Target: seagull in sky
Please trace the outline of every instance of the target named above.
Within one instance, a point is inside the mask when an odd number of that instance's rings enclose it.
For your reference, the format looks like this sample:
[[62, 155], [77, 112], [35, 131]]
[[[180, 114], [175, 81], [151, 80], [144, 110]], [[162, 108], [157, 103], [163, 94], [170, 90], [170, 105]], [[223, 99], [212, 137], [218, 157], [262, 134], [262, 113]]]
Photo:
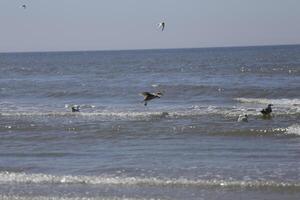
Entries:
[[163, 31], [165, 27], [165, 22], [162, 22], [158, 24], [158, 29], [162, 29], [160, 30]]

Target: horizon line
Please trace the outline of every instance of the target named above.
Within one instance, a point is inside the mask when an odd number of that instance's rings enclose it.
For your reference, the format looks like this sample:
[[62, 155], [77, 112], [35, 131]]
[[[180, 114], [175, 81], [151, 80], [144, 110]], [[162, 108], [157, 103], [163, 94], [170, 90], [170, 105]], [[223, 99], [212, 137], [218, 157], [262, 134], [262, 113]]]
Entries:
[[0, 50], [0, 54], [6, 54], [21, 53], [19, 54], [26, 53], [55, 53], [74, 52], [99, 52], [104, 51], [102, 52], [117, 51], [143, 51], [162, 50], [178, 50], [183, 49], [181, 50], [188, 49], [206, 49], [225, 48], [242, 48], [259, 47], [263, 47], [282, 46], [296, 46], [300, 45], [300, 43], [297, 43], [293, 44], [276, 44], [256, 45], [246, 45], [226, 46], [217, 46], [197, 47], [186, 47], [162, 48], [147, 48], [127, 49], [112, 49], [92, 50], [54, 50], [28, 51], [7, 51], [1, 52]]

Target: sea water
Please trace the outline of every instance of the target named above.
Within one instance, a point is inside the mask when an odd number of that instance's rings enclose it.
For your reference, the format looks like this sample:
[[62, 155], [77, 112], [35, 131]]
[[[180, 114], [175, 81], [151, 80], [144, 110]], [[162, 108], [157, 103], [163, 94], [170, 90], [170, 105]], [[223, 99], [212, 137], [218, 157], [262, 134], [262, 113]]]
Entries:
[[[285, 46], [152, 50], [72, 52], [0, 53], [0, 199], [6, 199], [143, 199], [279, 199], [299, 199], [300, 195], [300, 46]], [[144, 98], [138, 94], [146, 91], [164, 93], [161, 98], [150, 101], [146, 107], [142, 102]], [[272, 118], [262, 118], [260, 111], [269, 104], [274, 104]], [[249, 115], [248, 122], [237, 122], [238, 115]], [[75, 113], [71, 112], [71, 105], [80, 105], [81, 111]]]

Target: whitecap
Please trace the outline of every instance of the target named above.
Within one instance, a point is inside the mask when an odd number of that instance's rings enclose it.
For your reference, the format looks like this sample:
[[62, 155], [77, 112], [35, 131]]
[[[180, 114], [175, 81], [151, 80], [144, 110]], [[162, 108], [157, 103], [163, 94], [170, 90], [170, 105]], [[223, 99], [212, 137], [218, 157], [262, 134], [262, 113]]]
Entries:
[[269, 104], [273, 104], [277, 106], [283, 106], [287, 107], [292, 106], [300, 106], [300, 99], [290, 99], [284, 98], [280, 99], [276, 99], [258, 98], [235, 98], [235, 100], [240, 102], [243, 103], [249, 103], [262, 104], [266, 105]]
[[300, 125], [296, 124], [293, 125], [287, 128], [285, 133], [289, 135], [295, 135], [300, 136]]
[[126, 177], [84, 176], [60, 175], [36, 174], [16, 173], [12, 172], [0, 172], [0, 184], [67, 184], [73, 184], [96, 185], [108, 185], [131, 186], [140, 186], [144, 185], [147, 186], [170, 187], [175, 187], [173, 186], [182, 187], [190, 186], [205, 187], [224, 187], [243, 188], [247, 187], [256, 188], [284, 188], [288, 187], [300, 189], [300, 183], [290, 182], [280, 182], [269, 180], [251, 180], [247, 181], [243, 180], [235, 180], [231, 179], [227, 180], [221, 179], [197, 179], [193, 180], [184, 178], [163, 178], [151, 177], [147, 178], [133, 177]]

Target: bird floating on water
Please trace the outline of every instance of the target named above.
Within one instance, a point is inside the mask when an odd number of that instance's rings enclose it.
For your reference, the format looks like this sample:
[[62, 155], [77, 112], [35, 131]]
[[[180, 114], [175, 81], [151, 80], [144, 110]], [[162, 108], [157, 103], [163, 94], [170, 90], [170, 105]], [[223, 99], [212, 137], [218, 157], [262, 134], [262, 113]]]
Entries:
[[24, 4], [23, 3], [22, 8], [26, 9], [28, 7]]
[[159, 98], [164, 94], [160, 92], [154, 93], [144, 92], [140, 94], [143, 96], [144, 96], [144, 98], [143, 102], [145, 106], [147, 106], [147, 102], [151, 100], [157, 98]]
[[71, 108], [72, 112], [80, 112], [80, 106], [78, 105], [72, 105]]
[[161, 31], [164, 31], [165, 26], [165, 22], [162, 22], [158, 24], [158, 29], [161, 29]]
[[260, 111], [263, 115], [265, 117], [269, 117], [272, 112], [272, 108], [273, 104], [270, 104], [266, 107], [268, 108], [263, 109]]
[[238, 122], [248, 122], [248, 115], [246, 114], [244, 115], [239, 115], [238, 120]]

